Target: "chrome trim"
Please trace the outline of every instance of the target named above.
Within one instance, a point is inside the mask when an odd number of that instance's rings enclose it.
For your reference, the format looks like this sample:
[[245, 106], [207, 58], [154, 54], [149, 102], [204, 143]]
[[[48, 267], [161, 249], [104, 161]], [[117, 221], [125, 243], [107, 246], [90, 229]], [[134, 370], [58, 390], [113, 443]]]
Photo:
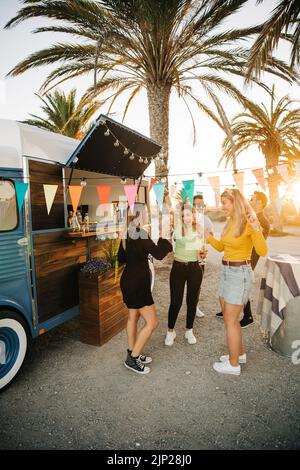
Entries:
[[25, 231], [28, 242], [27, 245], [27, 258], [29, 277], [29, 286], [31, 298], [33, 328], [36, 329], [38, 324], [38, 321], [36, 309], [36, 300], [34, 295], [35, 289], [34, 259], [32, 248], [31, 228], [30, 219], [30, 191], [29, 170], [29, 166], [28, 159], [24, 156], [22, 156], [23, 164], [23, 173], [25, 180], [29, 183], [27, 192], [24, 200], [25, 222]]

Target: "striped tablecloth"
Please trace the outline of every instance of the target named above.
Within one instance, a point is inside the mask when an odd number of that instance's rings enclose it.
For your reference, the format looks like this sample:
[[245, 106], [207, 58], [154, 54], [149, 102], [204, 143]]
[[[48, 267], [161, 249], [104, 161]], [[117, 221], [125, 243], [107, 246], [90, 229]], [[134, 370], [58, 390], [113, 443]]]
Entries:
[[261, 316], [261, 327], [264, 333], [271, 338], [278, 328], [284, 319], [284, 309], [290, 300], [296, 297], [300, 296], [300, 255], [278, 254], [267, 258], [265, 266], [265, 271], [261, 282], [257, 314]]

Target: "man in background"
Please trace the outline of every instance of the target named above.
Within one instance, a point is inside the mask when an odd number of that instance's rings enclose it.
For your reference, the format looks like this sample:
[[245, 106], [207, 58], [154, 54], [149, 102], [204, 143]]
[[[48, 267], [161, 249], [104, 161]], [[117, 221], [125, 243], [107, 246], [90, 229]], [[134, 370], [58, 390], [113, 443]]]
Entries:
[[[255, 212], [258, 219], [262, 228], [264, 237], [267, 238], [269, 234], [270, 228], [270, 224], [267, 218], [265, 217], [264, 210], [267, 205], [268, 201], [267, 197], [264, 193], [259, 191], [255, 191], [250, 200], [251, 206]], [[250, 299], [244, 307], [244, 316], [240, 322], [241, 328], [245, 328], [249, 326], [254, 322], [251, 310]], [[251, 258], [251, 266], [254, 271], [259, 259], [259, 256], [253, 247]], [[222, 311], [216, 314], [217, 317], [223, 317]]]
[[[213, 234], [213, 225], [211, 221], [204, 213], [205, 207], [206, 209], [206, 204], [204, 203], [204, 199], [202, 194], [196, 194], [193, 199], [193, 204], [196, 210], [196, 214], [197, 222], [206, 230]], [[200, 318], [204, 317], [204, 314], [199, 307], [198, 305], [196, 311], [196, 316]], [[204, 275], [204, 264], [202, 265], [203, 273]]]

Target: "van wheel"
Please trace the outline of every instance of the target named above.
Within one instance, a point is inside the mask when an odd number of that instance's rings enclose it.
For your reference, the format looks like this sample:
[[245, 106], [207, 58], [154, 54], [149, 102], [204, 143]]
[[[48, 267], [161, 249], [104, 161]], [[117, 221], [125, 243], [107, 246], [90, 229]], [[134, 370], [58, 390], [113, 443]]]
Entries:
[[0, 390], [2, 390], [11, 383], [18, 373], [23, 363], [27, 349], [27, 336], [25, 323], [21, 316], [11, 311], [0, 311]]

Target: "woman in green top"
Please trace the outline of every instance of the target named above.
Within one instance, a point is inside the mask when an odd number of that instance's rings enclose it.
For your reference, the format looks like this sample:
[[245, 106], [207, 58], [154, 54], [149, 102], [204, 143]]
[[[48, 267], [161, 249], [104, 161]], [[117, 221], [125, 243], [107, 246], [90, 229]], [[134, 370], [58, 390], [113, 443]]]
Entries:
[[173, 264], [170, 275], [170, 294], [171, 298], [168, 316], [168, 329], [165, 340], [165, 345], [172, 346], [176, 335], [174, 328], [182, 304], [184, 292], [185, 284], [187, 284], [187, 291], [186, 300], [187, 306], [186, 329], [185, 337], [189, 344], [196, 344], [196, 339], [193, 333], [193, 326], [200, 289], [203, 275], [203, 271], [199, 264], [198, 259], [200, 251], [203, 250], [204, 240], [197, 229], [196, 224], [195, 213], [192, 206], [188, 205], [182, 205], [179, 217], [179, 222], [175, 230], [175, 255]]

